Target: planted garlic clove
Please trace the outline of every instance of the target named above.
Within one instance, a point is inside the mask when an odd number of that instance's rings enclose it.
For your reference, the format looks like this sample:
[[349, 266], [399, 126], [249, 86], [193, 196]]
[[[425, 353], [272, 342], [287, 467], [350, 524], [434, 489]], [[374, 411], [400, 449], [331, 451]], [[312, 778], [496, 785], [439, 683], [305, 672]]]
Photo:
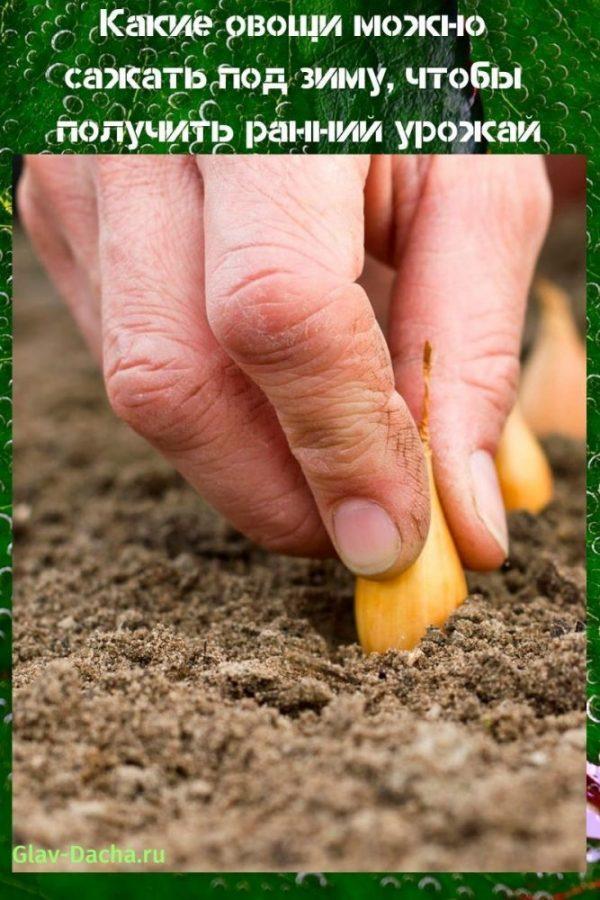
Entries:
[[466, 599], [468, 592], [465, 576], [455, 545], [446, 522], [434, 482], [430, 450], [426, 448], [431, 504], [431, 523], [423, 550], [413, 565], [399, 576], [385, 581], [373, 581], [361, 578], [357, 579], [355, 595], [355, 613], [359, 640], [365, 652], [384, 652], [389, 649], [412, 649], [424, 635], [429, 626], [441, 627], [456, 608]]
[[518, 402], [508, 417], [498, 447], [495, 462], [504, 504], [507, 511], [524, 510], [537, 514], [550, 503], [553, 495], [553, 478], [549, 463], [542, 447], [525, 420]]
[[535, 288], [540, 307], [540, 328], [531, 355], [524, 368], [519, 394], [519, 400], [524, 418], [535, 434], [545, 436], [554, 433], [577, 439], [586, 438], [586, 351], [573, 319], [569, 298], [561, 289], [546, 279], [538, 279]]
[[431, 506], [431, 515], [429, 531], [422, 552], [412, 566], [396, 577], [380, 581], [358, 578], [355, 591], [355, 614], [359, 640], [365, 652], [384, 652], [390, 649], [412, 649], [424, 635], [429, 626], [441, 627], [452, 613], [467, 597], [468, 591], [463, 568], [441, 506], [434, 480], [428, 429], [429, 383], [431, 364], [431, 348], [428, 342], [425, 346], [423, 369], [425, 388], [423, 419], [420, 430], [426, 458]]

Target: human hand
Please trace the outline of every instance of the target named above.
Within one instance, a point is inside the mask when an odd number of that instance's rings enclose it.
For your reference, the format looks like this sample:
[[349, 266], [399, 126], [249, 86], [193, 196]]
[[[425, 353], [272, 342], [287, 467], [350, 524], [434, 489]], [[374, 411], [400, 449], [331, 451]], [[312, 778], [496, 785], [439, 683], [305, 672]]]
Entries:
[[[430, 425], [436, 482], [449, 523], [465, 564], [473, 568], [497, 567], [507, 553], [506, 523], [493, 463], [494, 448], [514, 398], [524, 301], [549, 214], [549, 197], [541, 157], [159, 157], [29, 156], [18, 199], [22, 216], [37, 249], [103, 369], [109, 398], [116, 413], [158, 448], [211, 504], [248, 536], [272, 550], [303, 555], [338, 554], [355, 573], [375, 575], [399, 572], [417, 557], [428, 528], [429, 506], [423, 455], [417, 430], [422, 398], [421, 360], [425, 340], [434, 345]], [[357, 285], [365, 248], [396, 271], [386, 342], [365, 291]]]

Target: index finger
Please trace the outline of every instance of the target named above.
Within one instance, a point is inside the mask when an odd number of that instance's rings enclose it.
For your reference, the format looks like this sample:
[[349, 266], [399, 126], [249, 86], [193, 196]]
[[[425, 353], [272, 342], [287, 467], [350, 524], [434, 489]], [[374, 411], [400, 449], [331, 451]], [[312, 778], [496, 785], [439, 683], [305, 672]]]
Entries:
[[355, 282], [363, 263], [363, 190], [367, 167], [363, 159], [332, 157], [306, 158], [202, 158], [198, 162], [205, 182], [205, 239], [207, 309], [210, 326], [223, 347], [272, 402], [294, 456], [299, 462], [326, 528], [342, 560], [357, 574], [376, 576], [400, 571], [414, 561], [422, 546], [429, 524], [429, 503], [423, 452], [415, 424], [395, 385], [389, 352], [367, 297]]

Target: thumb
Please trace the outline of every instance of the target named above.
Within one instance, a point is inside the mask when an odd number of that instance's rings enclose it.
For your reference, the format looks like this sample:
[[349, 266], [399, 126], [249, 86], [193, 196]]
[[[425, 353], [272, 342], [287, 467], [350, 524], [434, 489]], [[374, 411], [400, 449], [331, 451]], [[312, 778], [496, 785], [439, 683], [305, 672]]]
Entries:
[[415, 417], [420, 417], [422, 400], [421, 357], [425, 340], [432, 345], [430, 428], [436, 482], [447, 519], [465, 564], [472, 569], [495, 568], [508, 556], [508, 539], [505, 513], [493, 459], [507, 413], [513, 405], [518, 377], [520, 341], [526, 296], [549, 216], [550, 198], [541, 157], [433, 157], [406, 243], [398, 261], [390, 325], [390, 342], [398, 391], [405, 397]]

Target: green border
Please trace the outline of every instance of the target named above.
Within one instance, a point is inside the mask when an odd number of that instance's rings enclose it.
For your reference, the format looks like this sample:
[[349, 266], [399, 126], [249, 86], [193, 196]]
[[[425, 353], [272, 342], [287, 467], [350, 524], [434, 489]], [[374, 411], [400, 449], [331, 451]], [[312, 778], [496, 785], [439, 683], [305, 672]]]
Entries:
[[[598, 509], [600, 482], [600, 409], [595, 385], [600, 373], [600, 353], [596, 338], [600, 331], [598, 155], [598, 125], [592, 116], [592, 98], [599, 96], [598, 40], [595, 29], [598, 13], [596, 0], [575, 3], [564, 0], [497, 0], [493, 4], [478, 0], [461, 3], [461, 12], [482, 14], [488, 23], [489, 34], [474, 42], [473, 58], [489, 60], [501, 66], [523, 63], [526, 91], [516, 95], [482, 92], [486, 118], [534, 118], [541, 119], [545, 152], [585, 154], [588, 158], [588, 280], [589, 434], [588, 483], [589, 498], [588, 559], [589, 593], [589, 701], [594, 720], [600, 712], [600, 634], [599, 629], [600, 545], [600, 513]], [[344, 897], [386, 894], [395, 888], [406, 898], [425, 896], [495, 898], [503, 896], [544, 897], [594, 896], [600, 886], [600, 864], [590, 864], [585, 874], [546, 875], [539, 873], [430, 875], [328, 874], [324, 886], [316, 876], [275, 875], [153, 874], [68, 874], [14, 875], [10, 873], [10, 640], [7, 616], [0, 612], [0, 888], [8, 897], [24, 893], [44, 897], [77, 898], [83, 889], [91, 897], [163, 897], [174, 893], [183, 897], [273, 894]], [[51, 41], [60, 31], [73, 33], [73, 39], [63, 34], [61, 53], [87, 52], [92, 59], [105, 49], [89, 41], [89, 28], [78, 31], [73, 22], [87, 22], [95, 13], [95, 3], [76, 0], [61, 4], [54, 0], [6, 0], [0, 4], [0, 50], [10, 82], [0, 114], [0, 345], [0, 608], [10, 605], [10, 537], [7, 520], [11, 499], [10, 413], [11, 353], [11, 231], [10, 186], [12, 153], [56, 150], [46, 124], [65, 112], [59, 89], [46, 80], [47, 62], [52, 58]], [[600, 726], [591, 718], [588, 723], [588, 758], [598, 762], [600, 747]], [[236, 0], [222, 0], [209, 4], [197, 2], [198, 8], [236, 10]], [[139, 96], [122, 98], [129, 114], [144, 107]], [[264, 0], [257, 7], [292, 9], [292, 1]], [[349, 5], [324, 0], [314, 8], [331, 12]], [[235, 56], [250, 58], [257, 50], [240, 42]], [[410, 9], [438, 8], [445, 5], [416, 1]], [[531, 146], [499, 149], [536, 152]], [[147, 9], [159, 7], [155, 0], [146, 0]], [[389, 1], [389, 11], [398, 11], [400, 4]], [[343, 54], [363, 53], [350, 45]], [[464, 110], [464, 98], [460, 99], [454, 110]]]

